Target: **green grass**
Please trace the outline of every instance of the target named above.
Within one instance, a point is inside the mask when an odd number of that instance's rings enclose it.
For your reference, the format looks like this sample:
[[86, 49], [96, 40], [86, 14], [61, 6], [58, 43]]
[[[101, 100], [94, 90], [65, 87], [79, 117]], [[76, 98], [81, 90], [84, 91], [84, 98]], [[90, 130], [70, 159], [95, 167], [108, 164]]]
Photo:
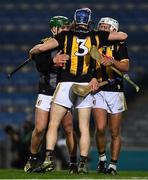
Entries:
[[84, 175], [83, 174], [71, 175], [68, 174], [68, 171], [57, 171], [42, 173], [26, 173], [22, 170], [10, 169], [1, 169], [0, 172], [0, 179], [136, 179], [148, 179], [148, 172], [144, 171], [120, 171], [119, 170], [118, 175], [114, 176], [108, 175], [98, 174], [94, 171], [90, 171], [88, 174]]

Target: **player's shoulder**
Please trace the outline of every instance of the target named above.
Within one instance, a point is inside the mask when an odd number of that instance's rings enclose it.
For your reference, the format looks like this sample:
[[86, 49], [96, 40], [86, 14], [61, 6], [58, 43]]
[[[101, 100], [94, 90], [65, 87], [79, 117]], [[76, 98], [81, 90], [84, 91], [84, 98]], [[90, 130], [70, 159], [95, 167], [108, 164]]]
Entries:
[[62, 31], [62, 32], [58, 34], [55, 36], [54, 37], [55, 39], [59, 41], [60, 40], [64, 38], [69, 32], [70, 31]]
[[57, 35], [62, 36], [63, 36], [70, 33], [70, 31], [64, 30], [62, 32]]
[[42, 39], [41, 38], [41, 43], [44, 43], [53, 37], [46, 37]]

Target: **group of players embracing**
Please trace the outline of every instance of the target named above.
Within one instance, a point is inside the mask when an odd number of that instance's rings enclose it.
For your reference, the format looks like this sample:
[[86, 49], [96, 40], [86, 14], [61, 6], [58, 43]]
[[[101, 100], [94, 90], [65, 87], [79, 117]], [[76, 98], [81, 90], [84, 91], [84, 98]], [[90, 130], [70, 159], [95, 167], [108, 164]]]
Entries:
[[[118, 21], [109, 17], [103, 17], [98, 21], [98, 25], [96, 29], [91, 29], [91, 17], [92, 11], [88, 8], [82, 8], [76, 10], [74, 14], [74, 19], [72, 24], [66, 16], [55, 16], [50, 19], [50, 29], [53, 35], [53, 37], [42, 39], [40, 43], [34, 46], [29, 52], [30, 58], [35, 61], [37, 69], [40, 74], [38, 93], [36, 104], [35, 117], [35, 126], [32, 135], [30, 150], [30, 156], [24, 168], [24, 172], [44, 172], [51, 171], [55, 168], [54, 157], [54, 151], [58, 135], [58, 129], [61, 123], [64, 130], [69, 154], [69, 173], [88, 173], [88, 168], [87, 167], [90, 144], [90, 116], [92, 112], [94, 118], [96, 131], [95, 134], [98, 153], [98, 157], [97, 173], [111, 174], [113, 175], [117, 174], [117, 161], [119, 156], [121, 144], [121, 135], [120, 133], [122, 117], [122, 112], [126, 110], [126, 104], [124, 95], [123, 78], [113, 71], [112, 67], [116, 67], [119, 71], [124, 72], [128, 71], [129, 67], [129, 61], [126, 44], [127, 34], [123, 32], [118, 31], [119, 25]], [[85, 96], [77, 96], [72, 90], [73, 84], [80, 85], [83, 87], [90, 86], [91, 92]], [[37, 166], [37, 162], [39, 157], [39, 148], [45, 134], [46, 134], [46, 153], [44, 161]], [[106, 130], [108, 126], [111, 135], [110, 158], [109, 165], [107, 162], [106, 151]], [[77, 109], [78, 115], [78, 123], [80, 134], [79, 140], [74, 130], [72, 112], [73, 109]], [[93, 59], [90, 54], [90, 50], [92, 46], [95, 46], [103, 58], [99, 62]], [[108, 81], [104, 86], [99, 86], [102, 81]], [[79, 143], [79, 157], [77, 160], [77, 155], [78, 141]]]

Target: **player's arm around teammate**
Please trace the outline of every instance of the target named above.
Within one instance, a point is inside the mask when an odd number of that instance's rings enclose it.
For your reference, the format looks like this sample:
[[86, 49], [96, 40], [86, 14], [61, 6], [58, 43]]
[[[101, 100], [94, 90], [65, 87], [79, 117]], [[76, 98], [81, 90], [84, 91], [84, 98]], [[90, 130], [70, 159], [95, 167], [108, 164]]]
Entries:
[[[47, 43], [35, 45], [30, 51], [30, 55], [37, 54], [41, 53], [54, 48], [58, 47], [59, 45], [58, 41], [54, 38], [52, 38], [47, 41], [45, 42]], [[110, 32], [109, 37], [108, 35], [108, 40], [112, 41], [115, 40], [119, 40], [121, 41], [127, 39], [128, 35], [126, 33], [122, 32]]]

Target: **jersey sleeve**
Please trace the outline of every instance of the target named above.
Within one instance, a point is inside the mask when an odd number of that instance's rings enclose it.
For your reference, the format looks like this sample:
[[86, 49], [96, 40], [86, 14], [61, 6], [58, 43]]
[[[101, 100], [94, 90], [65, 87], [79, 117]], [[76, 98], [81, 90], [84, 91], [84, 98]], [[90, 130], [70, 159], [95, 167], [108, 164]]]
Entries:
[[63, 47], [64, 39], [65, 41], [66, 31], [65, 31], [61, 32], [61, 33], [56, 35], [54, 38], [55, 39], [56, 39], [59, 45], [59, 47]]
[[108, 44], [108, 40], [109, 32], [103, 31], [98, 31], [99, 41], [99, 48], [103, 46]]
[[118, 59], [120, 60], [125, 59], [129, 59], [128, 53], [127, 49], [126, 42], [120, 42], [119, 48], [117, 52], [118, 54]]

